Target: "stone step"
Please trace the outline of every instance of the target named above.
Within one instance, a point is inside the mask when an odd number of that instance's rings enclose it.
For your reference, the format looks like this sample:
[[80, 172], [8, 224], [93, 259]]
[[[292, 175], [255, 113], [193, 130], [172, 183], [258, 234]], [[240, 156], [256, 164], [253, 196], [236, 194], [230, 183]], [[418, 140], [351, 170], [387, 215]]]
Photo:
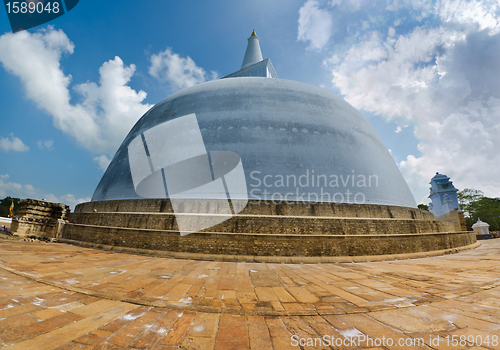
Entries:
[[[308, 203], [286, 202], [278, 203], [250, 200], [240, 214], [245, 215], [301, 216], [355, 217], [370, 218], [389, 218], [412, 219], [420, 219], [435, 220], [434, 215], [428, 211], [412, 208], [395, 206], [368, 204], [332, 203]], [[75, 213], [110, 212], [130, 212], [134, 213], [138, 212], [153, 213], [174, 213], [169, 199], [131, 199], [127, 200], [94, 201], [80, 204], [75, 208]], [[200, 199], [185, 199], [185, 205], [191, 209], [186, 212], [206, 212], [210, 207], [217, 206], [217, 201]]]

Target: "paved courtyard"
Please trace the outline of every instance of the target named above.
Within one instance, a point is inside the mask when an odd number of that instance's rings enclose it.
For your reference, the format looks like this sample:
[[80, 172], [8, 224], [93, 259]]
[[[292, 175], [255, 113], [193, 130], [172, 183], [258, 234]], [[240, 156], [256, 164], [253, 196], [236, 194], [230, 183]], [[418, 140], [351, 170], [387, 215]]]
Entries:
[[0, 348], [13, 349], [311, 349], [500, 349], [500, 239], [483, 241], [479, 248], [450, 255], [407, 260], [359, 263], [293, 264], [214, 262], [141, 256], [90, 249], [55, 243], [29, 242], [0, 238]]

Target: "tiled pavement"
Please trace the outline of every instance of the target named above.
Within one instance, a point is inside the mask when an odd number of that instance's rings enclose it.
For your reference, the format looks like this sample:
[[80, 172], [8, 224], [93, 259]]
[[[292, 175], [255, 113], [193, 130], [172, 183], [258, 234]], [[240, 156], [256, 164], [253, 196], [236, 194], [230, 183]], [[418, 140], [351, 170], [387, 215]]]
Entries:
[[0, 348], [11, 349], [261, 349], [397, 348], [402, 349], [500, 349], [500, 239], [483, 241], [479, 248], [450, 255], [408, 260], [360, 263], [292, 264], [213, 262], [140, 256], [89, 249], [61, 244], [0, 239]]

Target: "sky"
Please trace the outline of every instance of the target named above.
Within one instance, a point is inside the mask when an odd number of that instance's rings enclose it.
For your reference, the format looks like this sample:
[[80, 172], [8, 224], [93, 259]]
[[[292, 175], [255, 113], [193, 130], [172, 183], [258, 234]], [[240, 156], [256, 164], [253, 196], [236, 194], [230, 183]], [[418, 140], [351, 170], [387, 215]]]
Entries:
[[500, 6], [497, 1], [407, 0], [332, 0], [172, 1], [80, 0], [77, 6], [66, 14], [46, 24], [13, 35], [5, 9], [0, 9], [0, 186], [0, 196], [42, 199], [74, 205], [90, 200], [110, 160], [133, 125], [151, 107], [178, 90], [233, 73], [240, 68], [249, 36], [255, 28], [264, 58], [270, 58], [280, 78], [316, 85], [339, 95], [361, 112], [374, 127], [390, 151], [418, 203], [428, 204], [429, 182], [436, 172], [447, 174], [457, 188], [481, 189], [487, 197], [500, 197]]

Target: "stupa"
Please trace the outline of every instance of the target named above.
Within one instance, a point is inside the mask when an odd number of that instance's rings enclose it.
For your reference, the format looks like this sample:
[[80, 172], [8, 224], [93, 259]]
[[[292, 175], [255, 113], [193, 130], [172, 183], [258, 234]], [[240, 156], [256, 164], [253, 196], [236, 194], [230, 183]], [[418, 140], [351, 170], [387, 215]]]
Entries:
[[95, 245], [201, 259], [267, 261], [305, 261], [309, 258], [331, 261], [343, 257], [377, 256], [381, 258], [403, 254], [414, 256], [472, 246], [476, 236], [469, 232], [456, 232], [452, 223], [436, 220], [432, 213], [417, 209], [413, 196], [388, 150], [370, 123], [354, 108], [338, 96], [323, 89], [300, 82], [279, 79], [270, 59], [263, 59], [259, 39], [254, 31], [250, 37], [241, 69], [220, 79], [193, 86], [173, 94], [154, 106], [136, 123], [119, 148], [96, 189], [91, 202], [78, 204], [62, 234], [65, 242]]

